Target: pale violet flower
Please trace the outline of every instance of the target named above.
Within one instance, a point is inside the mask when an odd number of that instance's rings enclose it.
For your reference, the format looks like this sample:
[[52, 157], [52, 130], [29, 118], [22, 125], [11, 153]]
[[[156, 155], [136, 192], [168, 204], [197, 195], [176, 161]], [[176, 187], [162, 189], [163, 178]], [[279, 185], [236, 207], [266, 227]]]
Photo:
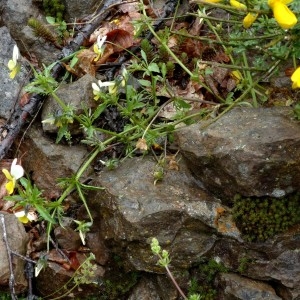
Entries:
[[5, 186], [7, 191], [9, 195], [13, 193], [14, 190], [16, 185], [16, 181], [22, 177], [23, 177], [24, 173], [24, 170], [22, 166], [17, 164], [17, 158], [15, 158], [12, 163], [11, 165], [10, 172], [6, 169], [2, 169], [2, 171], [7, 179], [8, 181]]

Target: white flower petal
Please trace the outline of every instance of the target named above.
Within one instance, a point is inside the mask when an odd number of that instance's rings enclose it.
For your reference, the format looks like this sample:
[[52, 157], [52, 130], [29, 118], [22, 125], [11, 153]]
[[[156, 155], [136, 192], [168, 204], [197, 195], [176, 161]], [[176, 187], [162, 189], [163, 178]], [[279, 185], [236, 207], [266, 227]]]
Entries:
[[14, 213], [14, 215], [18, 218], [24, 217], [25, 215], [25, 211], [23, 210], [21, 210]]
[[92, 83], [92, 86], [93, 90], [100, 91], [100, 88], [99, 87], [96, 83]]
[[105, 87], [114, 86], [115, 84], [115, 82], [113, 81], [109, 81], [103, 82], [100, 80], [98, 81], [98, 85], [101, 89], [101, 87]]
[[15, 46], [14, 44], [13, 53], [13, 58], [12, 58], [15, 63], [17, 63], [17, 61], [19, 58], [19, 53], [20, 55], [19, 49], [16, 44]]
[[23, 177], [24, 173], [24, 170], [22, 166], [20, 165], [15, 164], [17, 163], [17, 158], [15, 158], [12, 163], [10, 172], [11, 174], [16, 180], [22, 177]]
[[99, 49], [100, 50], [105, 42], [107, 37], [106, 35], [101, 38], [100, 35], [97, 37], [97, 45]]

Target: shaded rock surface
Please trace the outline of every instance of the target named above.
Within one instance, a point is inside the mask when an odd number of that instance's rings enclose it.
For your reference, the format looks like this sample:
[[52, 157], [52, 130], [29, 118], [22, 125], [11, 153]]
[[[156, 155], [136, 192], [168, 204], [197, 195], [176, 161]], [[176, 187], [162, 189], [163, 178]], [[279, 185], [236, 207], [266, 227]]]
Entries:
[[217, 193], [222, 199], [226, 197], [232, 198], [236, 193], [246, 196], [264, 196], [281, 197], [294, 191], [300, 190], [300, 124], [292, 119], [293, 113], [291, 108], [278, 107], [253, 109], [249, 108], [236, 108], [229, 112], [206, 128], [202, 128], [203, 124], [196, 124], [179, 130], [176, 134], [179, 146], [192, 172], [205, 186], [209, 191]]
[[[14, 215], [3, 212], [0, 213], [4, 216], [8, 242], [11, 250], [21, 255], [26, 256], [26, 247], [28, 240], [28, 236], [25, 231], [24, 226], [18, 220]], [[3, 239], [3, 231], [2, 222], [0, 222], [0, 271], [0, 290], [4, 289], [8, 289], [8, 284], [10, 276], [9, 262], [6, 249], [6, 246]], [[25, 291], [28, 285], [24, 272], [25, 261], [19, 257], [12, 255], [12, 263], [15, 281], [15, 289], [17, 293]]]
[[113, 245], [126, 247], [126, 258], [129, 269], [153, 271], [157, 270], [149, 245], [152, 237], [157, 237], [162, 245], [168, 247], [172, 255], [172, 261], [174, 266], [185, 268], [196, 262], [212, 248], [217, 238], [218, 233], [239, 238], [239, 232], [232, 221], [226, 217], [227, 208], [221, 205], [219, 201], [203, 191], [199, 184], [190, 174], [184, 165], [180, 165], [182, 171], [167, 170], [163, 183], [153, 184], [153, 173], [156, 163], [151, 157], [126, 160], [116, 171], [104, 172], [91, 184], [105, 187], [105, 190], [90, 196], [88, 205], [96, 215], [94, 220], [99, 220], [99, 223], [95, 222], [95, 227], [101, 230], [103, 237]]
[[23, 65], [19, 74], [12, 80], [9, 76], [10, 71], [7, 66], [9, 60], [11, 60], [13, 55], [13, 48], [16, 43], [12, 38], [7, 27], [0, 27], [0, 62], [1, 66], [0, 71], [0, 82], [1, 80], [0, 89], [0, 118], [8, 119], [11, 113], [16, 102], [19, 98], [19, 94], [21, 91], [23, 84], [26, 79], [26, 71]]
[[224, 285], [224, 294], [219, 298], [229, 300], [236, 299], [240, 299], [247, 300], [249, 299], [262, 300], [268, 299], [273, 300], [278, 300], [283, 299], [276, 295], [275, 290], [269, 285], [265, 283], [259, 282], [254, 280], [246, 279], [236, 274], [229, 273], [227, 274], [222, 274], [220, 277], [220, 281], [221, 285]]
[[[186, 270], [198, 264], [203, 257], [220, 261], [228, 270], [244, 276], [239, 279], [239, 285], [249, 287], [248, 295], [254, 293], [253, 299], [262, 299], [265, 290], [271, 294], [270, 299], [297, 299], [300, 295], [297, 291], [300, 284], [299, 269], [300, 271], [299, 248], [300, 226], [295, 226], [290, 230], [262, 243], [245, 243], [230, 218], [230, 209], [220, 203], [220, 201], [204, 191], [199, 182], [191, 175], [184, 162], [180, 162], [180, 171], [167, 170], [163, 182], [153, 185], [153, 173], [156, 163], [151, 157], [127, 159], [116, 171], [102, 171], [92, 184], [105, 187], [104, 191], [92, 192], [88, 198], [95, 222], [93, 227], [99, 229], [107, 248], [121, 256], [127, 270], [134, 270], [160, 273], [165, 271], [156, 265], [157, 258], [152, 255], [149, 245], [152, 237], [157, 237], [162, 247], [170, 251], [172, 270]], [[220, 290], [232, 290], [232, 280], [223, 280], [219, 285]], [[287, 296], [282, 297], [276, 294], [277, 290], [284, 290]], [[247, 299], [246, 296], [236, 294], [234, 299]], [[259, 281], [259, 285], [253, 285], [253, 280]], [[272, 289], [275, 284], [276, 292]], [[233, 290], [229, 293], [234, 294]]]
[[32, 178], [37, 186], [42, 190], [43, 190], [45, 195], [50, 198], [54, 198], [58, 197], [61, 191], [57, 183], [57, 179], [72, 176], [78, 169], [83, 161], [84, 158], [88, 153], [85, 147], [80, 145], [71, 147], [66, 145], [57, 144], [51, 139], [43, 135], [40, 126], [33, 125], [27, 132], [26, 136], [20, 146], [20, 151], [25, 154], [26, 158], [23, 165], [26, 171], [32, 175]]
[[[68, 105], [74, 109], [74, 113], [77, 114], [83, 113], [83, 110], [95, 107], [96, 103], [93, 98], [93, 94], [92, 90], [91, 85], [95, 80], [93, 76], [86, 74], [78, 80], [72, 83], [67, 84], [63, 84], [58, 88], [56, 93], [59, 98], [67, 105]], [[43, 106], [42, 113], [42, 120], [45, 120], [54, 116], [62, 114], [62, 109], [53, 97], [49, 97], [45, 102]], [[56, 133], [58, 129], [56, 125], [50, 124], [46, 122], [42, 124], [44, 133]], [[74, 129], [71, 128], [73, 134], [78, 133], [78, 125], [74, 124]]]

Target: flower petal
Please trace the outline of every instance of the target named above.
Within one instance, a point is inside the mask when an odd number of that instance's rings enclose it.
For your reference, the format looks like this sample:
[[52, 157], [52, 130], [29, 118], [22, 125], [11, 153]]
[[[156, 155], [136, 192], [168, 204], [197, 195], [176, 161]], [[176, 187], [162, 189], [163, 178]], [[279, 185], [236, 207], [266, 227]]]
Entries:
[[11, 172], [10, 172], [13, 177], [14, 177], [16, 181], [17, 180], [22, 177], [23, 177], [24, 173], [24, 170], [22, 166], [17, 164], [17, 159], [15, 158], [12, 163], [11, 168]]
[[100, 91], [100, 90], [99, 86], [95, 83], [93, 81], [92, 85], [92, 89], [95, 91]]
[[243, 20], [243, 27], [247, 29], [253, 24], [258, 16], [258, 14], [255, 14], [250, 12], [250, 14], [249, 12]]
[[300, 88], [300, 67], [298, 67], [294, 72], [291, 77], [291, 79], [293, 83], [292, 87], [293, 89]]
[[230, 0], [230, 5], [236, 8], [237, 9], [242, 10], [246, 10], [247, 8], [247, 6], [245, 4], [241, 3], [238, 1], [234, 0]]
[[16, 64], [17, 62], [17, 61], [19, 58], [19, 53], [20, 55], [19, 49], [16, 44], [15, 46], [14, 44], [13, 53], [13, 60]]
[[9, 195], [11, 195], [13, 193], [15, 186], [15, 182], [16, 182], [14, 178], [13, 179], [7, 182], [5, 186], [6, 189]]
[[274, 17], [281, 28], [285, 29], [289, 29], [294, 27], [297, 23], [297, 19], [294, 13], [283, 3], [282, 2], [277, 0], [271, 7], [273, 11]]
[[10, 173], [7, 169], [2, 169], [2, 171], [7, 179], [9, 180], [13, 180], [13, 178]]

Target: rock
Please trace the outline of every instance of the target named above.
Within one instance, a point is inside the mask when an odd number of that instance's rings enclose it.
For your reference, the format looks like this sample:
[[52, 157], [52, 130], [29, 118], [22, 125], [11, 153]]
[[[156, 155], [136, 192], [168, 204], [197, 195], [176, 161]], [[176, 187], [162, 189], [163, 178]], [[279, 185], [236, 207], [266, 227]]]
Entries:
[[91, 14], [94, 13], [97, 8], [101, 5], [103, 5], [101, 2], [99, 5], [99, 1], [95, 0], [86, 0], [82, 1], [76, 0], [68, 1], [70, 0], [66, 1], [63, 2], [65, 2], [66, 14], [66, 18], [69, 22], [73, 22], [77, 19], [83, 18], [83, 17]]
[[[28, 240], [28, 236], [25, 231], [24, 227], [13, 214], [9, 214], [2, 211], [0, 214], [4, 216], [8, 242], [10, 249], [19, 254], [25, 256], [26, 254], [26, 249]], [[2, 223], [0, 220], [0, 271], [1, 269], [0, 278], [0, 290], [4, 289], [9, 290], [9, 283], [10, 274], [9, 263], [7, 253], [6, 246], [3, 240], [3, 230]], [[14, 286], [17, 294], [23, 292], [27, 289], [28, 284], [24, 272], [25, 265], [25, 261], [18, 256], [12, 255], [12, 262], [14, 273], [15, 284]]]
[[[32, 30], [27, 24], [29, 18], [34, 17], [40, 19], [42, 14], [36, 6], [32, 4], [32, 1], [22, 0], [11, 0], [7, 1], [3, 1], [3, 5], [1, 5], [2, 13], [2, 18], [5, 24], [8, 28], [12, 37], [17, 41], [23, 41], [17, 44], [23, 54], [27, 54], [34, 55], [39, 61], [47, 65], [57, 60], [57, 55], [59, 54], [59, 50], [54, 47], [54, 45], [46, 41], [41, 38], [34, 35]], [[43, 20], [46, 25], [47, 23], [44, 18]]]
[[160, 275], [153, 276], [150, 275], [146, 277], [145, 276], [141, 278], [139, 282], [133, 289], [127, 300], [159, 300], [163, 299], [174, 300], [178, 299], [178, 293], [175, 287], [171, 283], [170, 279], [166, 276]]
[[98, 264], [103, 265], [104, 265], [108, 262], [110, 250], [105, 246], [104, 240], [101, 234], [100, 230], [99, 230], [95, 232], [88, 232], [86, 235], [86, 244], [87, 246], [95, 256], [95, 260]]
[[23, 166], [26, 172], [32, 175], [32, 179], [37, 186], [43, 191], [45, 196], [49, 198], [56, 198], [60, 195], [61, 191], [57, 184], [57, 179], [69, 177], [75, 173], [81, 165], [88, 152], [84, 146], [78, 145], [74, 145], [71, 147], [64, 145], [56, 144], [50, 139], [42, 135], [42, 129], [37, 124], [30, 127], [24, 139], [20, 145], [20, 150], [25, 156]]
[[[83, 298], [88, 299], [88, 297], [94, 294], [98, 294], [101, 289], [97, 283], [101, 281], [105, 273], [102, 267], [92, 263], [93, 269], [89, 268], [85, 268], [85, 273], [79, 272], [75, 273], [74, 270], [65, 268], [63, 263], [66, 259], [54, 250], [51, 250], [47, 255], [48, 261], [46, 269], [41, 271], [36, 279], [36, 287], [40, 295], [44, 296], [48, 296], [51, 294], [53, 298], [64, 295], [66, 300], [67, 296], [81, 299]], [[80, 253], [76, 253], [76, 260], [78, 260], [81, 266], [86, 260], [87, 256]], [[87, 277], [89, 283], [84, 285], [85, 280], [84, 279], [87, 274], [92, 275]], [[79, 288], [71, 289], [77, 282], [80, 286]], [[77, 280], [73, 280], [75, 276]]]
[[78, 250], [78, 249], [81, 245], [81, 240], [79, 234], [69, 227], [64, 227], [64, 228], [59, 226], [54, 229], [54, 234], [57, 241], [61, 249], [63, 249], [68, 251], [72, 251]]
[[[27, 71], [23, 65], [20, 72], [13, 80], [9, 76], [10, 71], [7, 66], [9, 60], [12, 59], [13, 52], [13, 48], [16, 43], [12, 38], [7, 28], [8, 27], [0, 27], [0, 62], [2, 67], [0, 69], [0, 82], [1, 80], [0, 89], [0, 118], [8, 119], [16, 103], [17, 103], [19, 94], [26, 79]], [[21, 56], [20, 61], [21, 63]]]
[[269, 285], [265, 283], [256, 281], [248, 278], [242, 277], [232, 273], [223, 273], [220, 277], [220, 284], [223, 285], [223, 295], [218, 298], [219, 299], [230, 300], [234, 299], [239, 300], [249, 300], [247, 299], [264, 300], [268, 299], [271, 300], [279, 300], [283, 299], [277, 296], [273, 288]]
[[[56, 93], [59, 98], [67, 105], [69, 105], [74, 108], [74, 113], [77, 115], [83, 112], [83, 108], [88, 109], [96, 106], [96, 102], [93, 98], [92, 82], [96, 81], [91, 75], [87, 74], [82, 77], [78, 80], [72, 83], [60, 85]], [[62, 109], [59, 105], [54, 98], [50, 97], [45, 101], [42, 112], [42, 120], [48, 119], [49, 117], [57, 115], [62, 113]], [[49, 133], [55, 133], [58, 131], [58, 127], [46, 122], [42, 124], [44, 132]], [[75, 126], [71, 126], [71, 130], [73, 128], [72, 133], [80, 133], [78, 125], [74, 124]]]
[[[213, 247], [219, 233], [239, 239], [239, 232], [230, 218], [226, 218], [227, 208], [221, 205], [218, 200], [205, 193], [199, 184], [190, 174], [185, 165], [180, 163], [180, 171], [172, 170], [167, 170], [162, 182], [154, 185], [153, 172], [157, 164], [151, 157], [129, 159], [114, 171], [103, 171], [96, 179], [91, 182], [92, 185], [104, 187], [104, 191], [93, 192], [87, 197], [90, 210], [99, 215], [94, 221], [94, 228], [99, 228], [108, 248], [125, 253], [129, 269], [148, 271], [162, 271], [156, 265], [157, 260], [152, 254], [149, 246], [152, 237], [156, 237], [163, 247], [167, 248], [172, 255], [172, 265], [181, 268], [187, 268], [197, 261]], [[219, 221], [224, 218], [223, 223]]]
[[176, 134], [180, 149], [193, 173], [204, 185], [208, 190], [217, 194], [223, 201], [226, 197], [230, 199], [237, 193], [246, 196], [264, 196], [281, 197], [294, 191], [300, 190], [300, 131], [299, 123], [292, 119], [293, 113], [291, 108], [286, 107], [274, 108], [235, 108], [207, 127], [202, 128], [203, 124], [196, 124], [180, 129]]

